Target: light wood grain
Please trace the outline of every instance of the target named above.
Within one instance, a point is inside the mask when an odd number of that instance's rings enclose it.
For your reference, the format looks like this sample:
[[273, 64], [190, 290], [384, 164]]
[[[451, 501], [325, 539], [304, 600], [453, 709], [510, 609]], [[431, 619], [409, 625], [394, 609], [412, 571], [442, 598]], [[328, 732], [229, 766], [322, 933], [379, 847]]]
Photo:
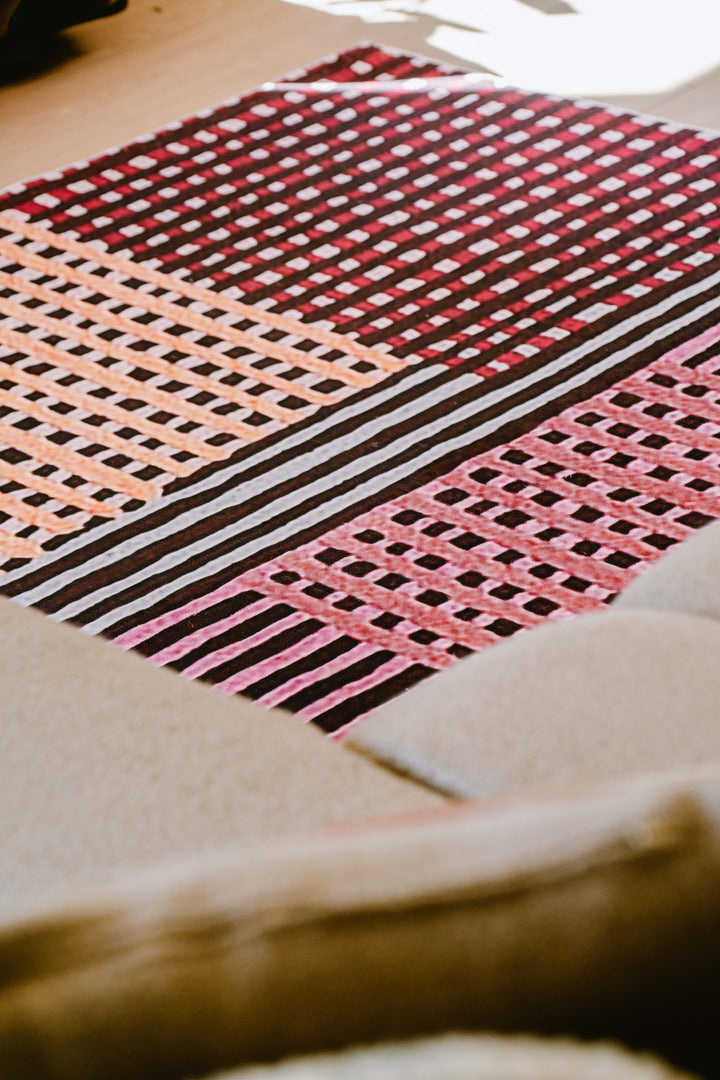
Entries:
[[[427, 17], [419, 16], [407, 22], [373, 24], [354, 17], [340, 17], [277, 0], [133, 0], [124, 14], [79, 27], [58, 39], [54, 60], [43, 73], [0, 90], [0, 186], [81, 159], [199, 109], [205, 108], [263, 81], [368, 38], [456, 63], [457, 59], [428, 45], [429, 27]], [[672, 94], [607, 100], [698, 125], [720, 127], [720, 74]]]

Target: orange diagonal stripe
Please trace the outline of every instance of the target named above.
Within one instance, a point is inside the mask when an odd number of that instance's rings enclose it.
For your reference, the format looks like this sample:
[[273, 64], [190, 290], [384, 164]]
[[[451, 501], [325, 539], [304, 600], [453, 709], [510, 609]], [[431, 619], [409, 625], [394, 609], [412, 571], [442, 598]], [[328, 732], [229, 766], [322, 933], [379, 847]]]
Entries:
[[[20, 352], [85, 378], [99, 386], [116, 390], [131, 398], [144, 400], [162, 410], [204, 426], [208, 426], [228, 432], [246, 440], [259, 438], [258, 431], [243, 423], [231, 421], [184, 400], [180, 397], [149, 386], [142, 382], [120, 374], [93, 361], [78, 357], [27, 334], [0, 327], [0, 343]], [[0, 300], [0, 311], [10, 302]]]
[[[44, 272], [104, 293], [132, 306], [156, 313], [172, 322], [189, 327], [247, 349], [256, 354], [275, 358], [288, 365], [319, 374], [360, 388], [374, 385], [375, 379], [350, 369], [346, 369], [289, 346], [250, 334], [235, 327], [217, 322], [186, 307], [180, 307], [171, 302], [146, 292], [141, 292], [105, 276], [101, 277], [78, 269], [56, 259], [48, 260], [4, 239], [0, 244], [0, 252], [22, 265], [40, 269], [39, 259], [53, 269]], [[101, 253], [80, 244], [82, 252], [69, 252], [102, 264]], [[163, 288], [175, 291], [176, 279], [162, 274]], [[136, 271], [136, 264], [128, 263], [128, 276], [141, 277]], [[220, 297], [210, 293], [214, 307], [218, 307]], [[53, 234], [47, 233], [47, 244], [53, 244]], [[121, 273], [125, 271], [112, 267]], [[0, 214], [0, 227], [3, 220]]]
[[4, 529], [0, 529], [0, 553], [5, 556], [19, 558], [36, 558], [43, 554], [42, 549], [30, 541], [13, 535], [9, 533]]
[[[68, 337], [93, 350], [175, 381], [196, 387], [214, 396], [262, 413], [285, 423], [292, 423], [300, 419], [299, 414], [276, 404], [251, 395], [246, 392], [148, 353], [139, 352], [100, 337], [90, 331], [6, 299], [0, 299], [0, 311], [29, 324], [34, 325], [62, 338]], [[3, 275], [0, 271], [0, 284], [4, 284]], [[97, 321], [96, 312], [92, 317]]]
[[[104, 416], [126, 427], [130, 428], [166, 444], [210, 460], [223, 460], [227, 451], [206, 444], [189, 436], [139, 416], [132, 412], [110, 404], [104, 399], [93, 397], [40, 376], [34, 375], [19, 367], [0, 362], [0, 377], [35, 390], [47, 397], [64, 402], [82, 410], [90, 415]], [[98, 431], [96, 441], [103, 441]], [[89, 425], [95, 432], [95, 426]], [[180, 463], [174, 463], [178, 469]], [[166, 471], [172, 471], [168, 466]]]
[[10, 495], [0, 494], [0, 511], [19, 520], [25, 521], [37, 527], [56, 534], [65, 533], [75, 531], [78, 527], [77, 523], [65, 518], [60, 518], [53, 513], [38, 507], [32, 506]]
[[138, 499], [146, 501], [156, 498], [160, 495], [160, 490], [155, 486], [117, 469], [111, 468], [43, 438], [32, 435], [0, 420], [0, 442], [26, 453], [41, 464], [50, 464], [63, 468], [69, 473]]
[[192, 466], [175, 461], [103, 429], [46, 408], [27, 398], [0, 389], [0, 405], [6, 406], [53, 426], [58, 430], [70, 433], [86, 439], [92, 443], [104, 445], [130, 458], [141, 461], [158, 469], [180, 476], [188, 476], [192, 470]]
[[117, 508], [83, 494], [68, 486], [37, 475], [25, 469], [9, 464], [0, 458], [0, 475], [21, 485], [26, 489], [37, 491], [65, 504], [74, 506], [93, 515], [105, 517], [116, 517], [122, 512]]
[[210, 307], [219, 307], [237, 316], [323, 345], [372, 364], [384, 371], [396, 371], [405, 368], [405, 362], [371, 347], [363, 345], [340, 334], [246, 304], [187, 281], [111, 254], [70, 238], [65, 234], [52, 232], [38, 225], [0, 214], [0, 227], [30, 239], [34, 239], [89, 260], [127, 276], [141, 279], [167, 290], [198, 301]]
[[[313, 404], [322, 406], [336, 403], [337, 399], [291, 380], [259, 369], [212, 348], [178, 338], [150, 324], [140, 324], [124, 315], [103, 307], [89, 303], [66, 292], [60, 293], [31, 279], [0, 271], [0, 282], [18, 293], [25, 293], [52, 305], [80, 314], [87, 319], [201, 359], [215, 366], [224, 368], [256, 382], [285, 392]], [[40, 256], [33, 255], [33, 268], [48, 274], [56, 274], [54, 265]], [[262, 398], [253, 398], [253, 402], [263, 402]], [[258, 404], [253, 404], [257, 411], [262, 411]]]

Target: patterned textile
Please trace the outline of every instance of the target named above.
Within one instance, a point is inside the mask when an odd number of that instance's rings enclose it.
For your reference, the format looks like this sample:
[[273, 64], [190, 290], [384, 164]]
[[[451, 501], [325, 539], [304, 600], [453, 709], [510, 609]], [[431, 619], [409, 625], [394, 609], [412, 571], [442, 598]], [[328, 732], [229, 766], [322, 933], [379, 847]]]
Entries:
[[12, 187], [0, 199], [0, 543], [4, 593], [183, 673], [339, 731], [379, 703], [461, 656], [540, 623], [603, 607], [649, 561], [720, 513], [720, 204], [720, 136], [582, 101], [576, 102], [463, 77], [437, 63], [366, 45], [86, 163]]

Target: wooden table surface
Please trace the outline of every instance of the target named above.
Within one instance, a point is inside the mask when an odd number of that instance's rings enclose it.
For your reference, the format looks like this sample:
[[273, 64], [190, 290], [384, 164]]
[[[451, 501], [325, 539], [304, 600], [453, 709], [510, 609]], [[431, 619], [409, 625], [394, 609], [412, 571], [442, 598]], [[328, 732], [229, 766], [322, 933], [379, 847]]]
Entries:
[[[81, 159], [324, 56], [367, 39], [435, 56], [470, 68], [473, 64], [427, 43], [443, 19], [427, 14], [426, 0], [361, 0], [351, 4], [335, 0], [132, 0], [125, 13], [69, 31], [58, 40], [53, 61], [43, 73], [0, 89], [0, 186]], [[597, 98], [695, 125], [720, 128], [720, 44], [717, 69], [700, 71], [685, 84], [660, 93], [593, 95]], [[506, 2], [509, 11], [534, 8], [533, 18], [556, 15], [558, 0], [495, 0], [495, 7]], [[637, 79], [624, 79], [623, 64], [629, 64], [627, 47], [618, 58], [617, 85], [637, 85]], [[454, 13], [462, 3], [475, 4], [477, 0], [448, 0]], [[412, 14], [398, 17], [405, 21], [385, 21], [402, 9]], [[698, 26], [698, 33], [710, 35], [712, 25]], [[626, 0], [631, 5], [645, 0]]]

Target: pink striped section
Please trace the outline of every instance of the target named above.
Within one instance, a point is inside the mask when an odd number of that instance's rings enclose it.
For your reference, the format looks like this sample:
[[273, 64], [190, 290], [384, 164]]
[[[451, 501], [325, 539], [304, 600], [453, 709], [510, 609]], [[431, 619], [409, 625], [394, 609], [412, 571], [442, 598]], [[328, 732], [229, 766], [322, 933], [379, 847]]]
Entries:
[[405, 670], [410, 666], [410, 662], [403, 656], [395, 656], [370, 674], [348, 686], [342, 687], [309, 706], [300, 710], [297, 715], [308, 721], [341, 703], [351, 695], [357, 695], [376, 686], [395, 675]]
[[133, 648], [157, 634], [203, 611], [210, 606], [231, 598], [250, 588], [242, 578], [236, 578], [219, 588], [155, 619], [149, 621], [114, 639], [114, 643], [125, 649]]
[[[259, 614], [274, 605], [275, 601], [270, 601], [266, 597], [262, 597], [256, 601], [242, 608], [231, 615], [190, 634], [154, 655], [153, 662], [161, 665], [173, 663], [195, 649], [249, 618]], [[201, 670], [196, 671], [191, 668], [187, 668], [185, 673], [191, 676], [202, 674]], [[247, 643], [243, 642], [240, 647], [247, 647]]]
[[[217, 685], [217, 689], [227, 693], [237, 693], [274, 672], [278, 665], [278, 658], [274, 656], [262, 662], [235, 674]], [[337, 639], [340, 635], [333, 626], [325, 626], [282, 653], [283, 666], [288, 666]], [[285, 682], [278, 688], [259, 699], [265, 707], [272, 707], [329, 673], [330, 665], [325, 665]], [[332, 662], [339, 665], [338, 670], [342, 669], [343, 663], [352, 663], [357, 652], [354, 648]], [[368, 646], [369, 653], [375, 650]], [[347, 660], [348, 655], [352, 655], [352, 660]]]
[[[185, 670], [186, 675], [193, 678], [200, 677], [222, 664], [233, 660], [252, 648], [261, 644], [285, 630], [305, 621], [305, 614], [296, 611], [274, 622], [253, 634], [252, 638], [221, 647], [196, 661]], [[254, 608], [253, 614], [256, 615], [275, 606], [276, 600], [266, 599], [263, 604]], [[234, 624], [242, 620], [234, 619]]]
[[652, 365], [652, 371], [659, 371], [668, 366], [674, 366], [681, 365], [687, 360], [696, 356], [712, 346], [715, 342], [720, 341], [720, 324], [708, 329], [696, 337], [683, 343], [670, 351]]

